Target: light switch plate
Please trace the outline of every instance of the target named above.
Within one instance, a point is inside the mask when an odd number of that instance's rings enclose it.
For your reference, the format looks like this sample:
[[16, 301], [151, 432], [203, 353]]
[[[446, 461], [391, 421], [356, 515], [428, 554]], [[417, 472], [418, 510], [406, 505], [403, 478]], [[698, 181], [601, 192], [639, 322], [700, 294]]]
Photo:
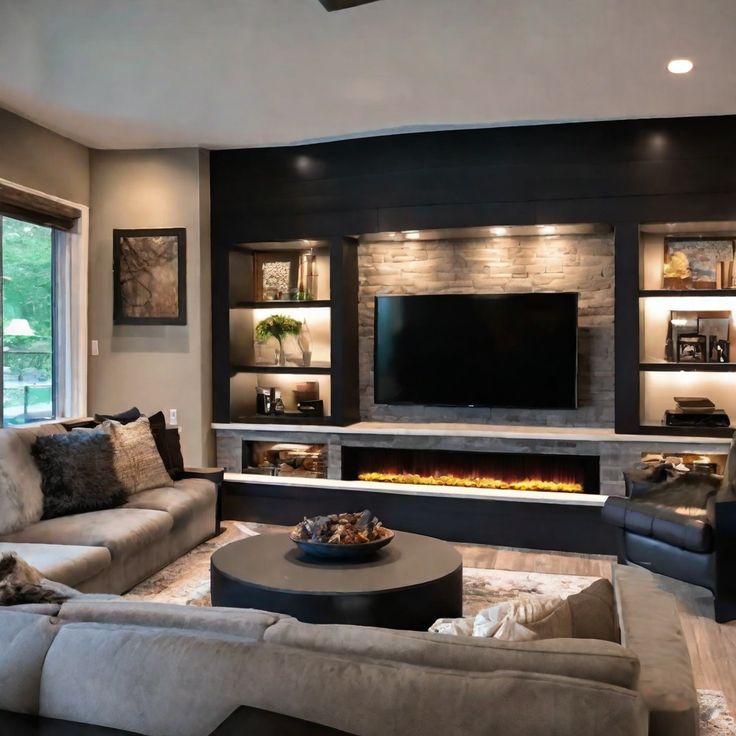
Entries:
[[91, 356], [99, 356], [99, 341], [97, 340], [91, 340], [90, 352]]
[[173, 427], [177, 426], [178, 422], [178, 414], [177, 409], [169, 409], [169, 425]]

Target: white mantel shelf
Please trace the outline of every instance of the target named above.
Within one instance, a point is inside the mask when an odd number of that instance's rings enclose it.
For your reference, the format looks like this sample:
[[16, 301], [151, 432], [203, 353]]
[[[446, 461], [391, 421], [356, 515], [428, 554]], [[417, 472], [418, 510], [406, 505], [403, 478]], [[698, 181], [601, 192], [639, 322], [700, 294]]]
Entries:
[[654, 444], [705, 444], [728, 447], [732, 441], [728, 438], [719, 438], [655, 435], [617, 434], [609, 428], [528, 426], [490, 425], [462, 423], [404, 423], [382, 422], [361, 422], [348, 426], [305, 425], [274, 423], [212, 423], [212, 429], [219, 430], [350, 435], [438, 436], [481, 437], [505, 439], [590, 442], [643, 443]]
[[432, 486], [309, 478], [236, 473], [225, 473], [225, 481], [235, 483], [246, 483], [256, 485], [273, 485], [318, 488], [328, 490], [348, 490], [414, 496], [474, 499], [494, 501], [509, 501], [525, 503], [539, 503], [602, 507], [608, 496], [591, 494], [536, 491], [525, 491], [461, 488], [446, 486]]

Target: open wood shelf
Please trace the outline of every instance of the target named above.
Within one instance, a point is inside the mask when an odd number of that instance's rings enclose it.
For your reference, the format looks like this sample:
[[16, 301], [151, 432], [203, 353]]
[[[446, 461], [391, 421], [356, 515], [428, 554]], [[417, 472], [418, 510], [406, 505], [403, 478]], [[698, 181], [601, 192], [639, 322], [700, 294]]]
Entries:
[[736, 297], [736, 289], [709, 289], [687, 290], [644, 289], [639, 290], [639, 297], [720, 297]]
[[290, 412], [282, 415], [258, 415], [240, 416], [233, 420], [235, 423], [256, 424], [279, 424], [320, 425], [329, 425], [334, 421], [331, 416], [316, 417], [296, 412]]
[[638, 365], [641, 371], [679, 372], [684, 371], [711, 372], [711, 373], [722, 372], [736, 372], [736, 363], [682, 363], [660, 362], [643, 362]]
[[675, 427], [658, 424], [641, 424], [639, 428], [641, 434], [669, 436], [677, 436], [705, 438], [731, 438], [736, 430], [736, 427]]
[[260, 365], [231, 365], [231, 373], [249, 373], [307, 375], [331, 375], [331, 366], [327, 365], [295, 366]]
[[236, 303], [234, 308], [263, 309], [292, 308], [328, 308], [332, 305], [332, 300], [299, 300], [295, 301], [279, 300], [266, 300], [262, 301], [240, 301]]

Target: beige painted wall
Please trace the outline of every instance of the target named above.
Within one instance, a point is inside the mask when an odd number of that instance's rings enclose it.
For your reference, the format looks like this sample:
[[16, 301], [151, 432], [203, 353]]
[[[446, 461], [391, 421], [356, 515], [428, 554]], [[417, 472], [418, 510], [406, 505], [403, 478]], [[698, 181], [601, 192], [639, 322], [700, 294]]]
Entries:
[[[145, 151], [91, 151], [91, 206], [89, 338], [99, 341], [99, 356], [89, 357], [89, 412], [116, 412], [136, 405], [145, 413], [177, 409], [185, 462], [189, 465], [207, 464], [211, 456], [211, 360], [209, 230], [209, 160], [207, 152], [196, 149], [161, 149]], [[187, 304], [188, 324], [184, 326], [113, 326], [112, 232], [114, 228], [144, 228], [148, 227], [185, 227], [187, 231]]]
[[0, 108], [0, 178], [58, 197], [88, 206], [90, 197], [89, 149], [82, 145]]

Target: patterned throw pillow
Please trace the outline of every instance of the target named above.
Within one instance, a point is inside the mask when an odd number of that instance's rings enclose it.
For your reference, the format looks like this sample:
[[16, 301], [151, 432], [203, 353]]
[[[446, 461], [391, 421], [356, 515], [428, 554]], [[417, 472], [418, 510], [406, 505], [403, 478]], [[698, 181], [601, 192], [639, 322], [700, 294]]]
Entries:
[[114, 452], [114, 464], [115, 472], [128, 494], [134, 494], [145, 490], [173, 485], [173, 481], [167, 472], [156, 446], [150, 427], [149, 420], [144, 416], [124, 426], [117, 421], [107, 420], [100, 425], [100, 429], [109, 435], [112, 441]]
[[114, 456], [111, 438], [100, 430], [81, 433], [52, 434], [38, 437], [33, 448], [33, 453], [42, 477], [43, 505], [43, 518], [47, 519], [74, 514], [113, 508], [125, 503], [127, 493], [115, 475], [113, 461]]

